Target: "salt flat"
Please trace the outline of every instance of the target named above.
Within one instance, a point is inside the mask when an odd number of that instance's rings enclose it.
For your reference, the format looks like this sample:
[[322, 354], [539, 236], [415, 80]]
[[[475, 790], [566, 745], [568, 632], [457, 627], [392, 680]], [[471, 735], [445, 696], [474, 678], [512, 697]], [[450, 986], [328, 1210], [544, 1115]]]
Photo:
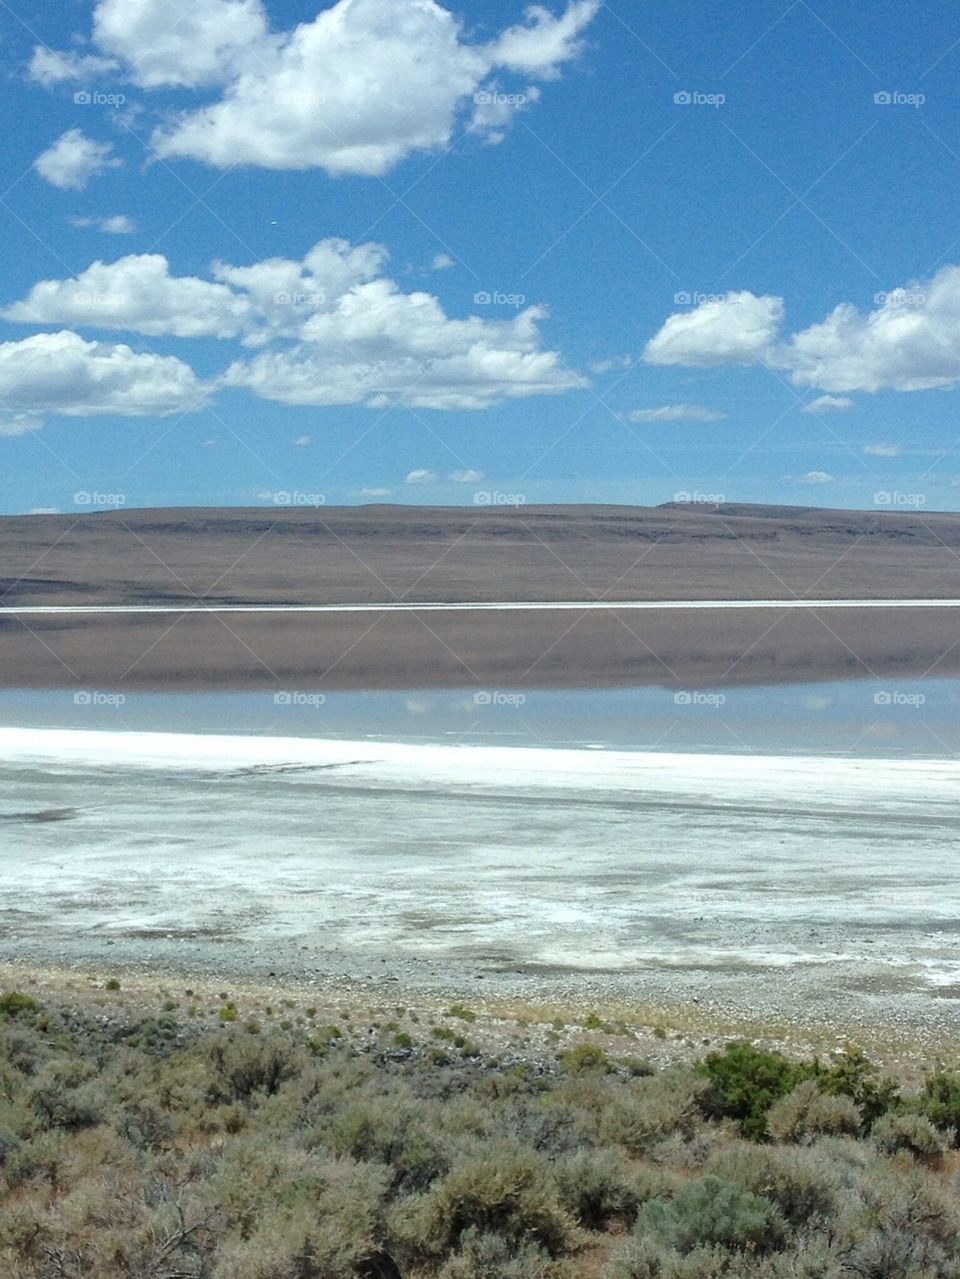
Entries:
[[951, 761], [902, 761], [673, 754], [167, 734], [1, 729], [0, 838], [3, 847], [2, 954], [102, 954], [102, 945], [146, 946], [157, 963], [187, 944], [307, 947], [313, 956], [347, 965], [426, 960], [492, 972], [511, 966], [531, 971], [654, 976], [680, 972], [690, 990], [739, 974], [804, 975], [804, 991], [911, 993], [952, 1000], [960, 991], [960, 965], [954, 944], [960, 916], [960, 765]]

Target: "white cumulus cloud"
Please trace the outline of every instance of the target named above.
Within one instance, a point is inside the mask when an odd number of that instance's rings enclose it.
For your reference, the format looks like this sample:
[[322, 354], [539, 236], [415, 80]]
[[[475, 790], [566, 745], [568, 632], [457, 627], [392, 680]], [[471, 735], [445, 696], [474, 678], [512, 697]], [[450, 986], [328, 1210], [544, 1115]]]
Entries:
[[381, 245], [322, 240], [300, 261], [276, 257], [248, 267], [215, 262], [211, 280], [174, 276], [162, 254], [129, 255], [112, 263], [96, 262], [72, 279], [40, 281], [25, 297], [0, 311], [3, 318], [14, 322], [137, 332], [152, 337], [237, 339], [260, 353], [234, 362], [225, 373], [223, 385], [249, 388], [261, 397], [291, 405], [363, 404], [381, 408], [398, 401], [413, 407], [476, 409], [507, 399], [566, 392], [587, 385], [581, 376], [565, 367], [557, 352], [543, 349], [539, 328], [545, 310], [531, 306], [507, 319], [448, 317], [436, 297], [424, 292], [405, 293], [384, 272], [388, 252]]
[[72, 128], [64, 133], [52, 146], [37, 158], [35, 166], [39, 175], [55, 187], [65, 190], [83, 190], [91, 178], [111, 168], [120, 167], [121, 160], [111, 155], [113, 148], [111, 143], [99, 143], [85, 136], [79, 128]]
[[778, 336], [784, 312], [783, 298], [739, 292], [669, 317], [648, 345], [644, 357], [649, 363], [686, 366], [712, 366], [735, 363], [762, 363], [787, 374], [796, 385], [815, 388], [828, 393], [806, 407], [812, 412], [850, 408], [850, 392], [911, 391], [956, 386], [960, 381], [960, 266], [950, 265], [942, 268], [930, 279], [877, 295], [873, 310], [863, 310], [848, 302], [839, 303], [825, 319], [782, 340]]
[[847, 397], [831, 395], [823, 395], [816, 398], [804, 406], [804, 412], [815, 414], [844, 411], [854, 406], [854, 401]]
[[31, 413], [20, 413], [0, 412], [0, 438], [11, 438], [27, 434], [41, 428], [43, 424], [43, 419]]
[[813, 470], [801, 476], [797, 477], [798, 482], [813, 486], [829, 484], [835, 482], [835, 477], [831, 474], [822, 470]]
[[864, 312], [849, 303], [840, 303], [826, 319], [792, 336], [777, 361], [789, 370], [794, 382], [836, 392], [895, 390], [906, 391], [952, 386], [960, 379], [960, 266], [945, 266], [930, 281], [890, 292], [874, 310]]
[[[33, 77], [48, 84], [79, 77], [92, 56], [118, 66], [142, 89], [216, 89], [216, 100], [169, 117], [153, 136], [154, 149], [164, 157], [189, 157], [223, 169], [241, 163], [275, 170], [321, 168], [332, 174], [381, 175], [412, 153], [449, 147], [460, 121], [496, 141], [521, 107], [534, 104], [539, 92], [528, 80], [555, 80], [563, 65], [580, 55], [583, 33], [600, 8], [600, 0], [571, 0], [558, 16], [538, 4], [527, 10], [526, 19], [484, 44], [472, 43], [457, 17], [435, 0], [340, 0], [286, 31], [271, 31], [264, 4], [255, 0], [100, 0], [94, 12], [93, 39], [97, 55], [34, 53]], [[492, 96], [498, 73], [526, 78], [502, 98]]]
[[573, 0], [558, 20], [543, 5], [533, 5], [526, 10], [526, 22], [506, 29], [487, 50], [492, 64], [545, 79], [555, 78], [561, 64], [577, 56], [581, 50], [581, 36], [601, 7], [600, 0]]
[[177, 278], [170, 276], [168, 260], [161, 254], [130, 255], [108, 265], [98, 261], [71, 280], [48, 280], [37, 283], [26, 298], [1, 312], [6, 320], [36, 324], [62, 324], [134, 331], [150, 336], [198, 337], [202, 336], [235, 337], [245, 328], [251, 303], [224, 285], [189, 277]]
[[28, 70], [31, 79], [47, 88], [69, 81], [87, 81], [117, 70], [117, 63], [112, 59], [92, 54], [84, 54], [74, 50], [59, 52], [44, 46], [36, 46]]
[[665, 405], [655, 408], [636, 409], [628, 415], [630, 421], [639, 423], [691, 421], [710, 422], [722, 420], [728, 416], [725, 412], [700, 404], [681, 403]]
[[129, 346], [86, 341], [75, 332], [63, 331], [0, 344], [0, 400], [15, 421], [30, 422], [45, 414], [80, 417], [104, 414], [137, 417], [173, 414], [199, 407], [205, 392], [192, 370], [177, 358], [134, 352]]
[[105, 217], [75, 217], [70, 219], [72, 225], [80, 229], [93, 228], [107, 234], [116, 235], [133, 234], [137, 229], [137, 225], [134, 219], [126, 215], [112, 215]]
[[764, 356], [776, 340], [784, 313], [783, 299], [773, 296], [757, 296], [748, 291], [732, 291], [722, 298], [705, 301], [693, 309], [671, 315], [660, 330], [648, 343], [643, 358], [647, 363], [659, 365], [715, 366], [731, 363], [753, 363]]
[[142, 88], [176, 87], [193, 88], [226, 82], [258, 47], [269, 40], [267, 18], [261, 0], [139, 0], [100, 0], [94, 15], [94, 39], [100, 49], [120, 60], [129, 70], [132, 80]]
[[438, 478], [437, 474], [429, 469], [417, 468], [409, 472], [404, 482], [409, 485], [427, 485], [435, 483]]
[[902, 455], [903, 451], [902, 446], [892, 443], [887, 443], [879, 442], [866, 445], [864, 449], [865, 454], [872, 456], [884, 458], [895, 458]]

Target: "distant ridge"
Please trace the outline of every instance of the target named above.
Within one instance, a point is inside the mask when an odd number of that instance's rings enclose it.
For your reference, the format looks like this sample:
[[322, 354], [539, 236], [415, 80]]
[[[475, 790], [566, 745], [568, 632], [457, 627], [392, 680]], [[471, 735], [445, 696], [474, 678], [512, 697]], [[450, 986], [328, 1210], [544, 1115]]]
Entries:
[[600, 598], [614, 600], [789, 598], [950, 598], [960, 596], [960, 515], [951, 513], [856, 511], [747, 504], [671, 503], [657, 507], [574, 505], [435, 507], [387, 505], [341, 507], [171, 508], [122, 509], [92, 514], [0, 517], [0, 605], [165, 603], [203, 599], [210, 603], [368, 603], [410, 598], [443, 602]]

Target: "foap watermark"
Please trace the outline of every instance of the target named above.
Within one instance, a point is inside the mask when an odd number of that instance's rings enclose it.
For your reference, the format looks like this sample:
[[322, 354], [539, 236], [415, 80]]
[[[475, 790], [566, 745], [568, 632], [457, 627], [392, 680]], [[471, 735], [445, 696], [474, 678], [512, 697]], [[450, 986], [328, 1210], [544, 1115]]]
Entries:
[[121, 93], [109, 93], [98, 90], [80, 90], [73, 95], [74, 104], [80, 106], [102, 106], [116, 109], [123, 106], [127, 100], [125, 95]]
[[273, 505], [284, 507], [311, 507], [315, 508], [324, 506], [327, 500], [325, 494], [296, 491], [280, 491], [270, 494]]
[[279, 292], [274, 295], [274, 304], [280, 306], [290, 306], [302, 308], [310, 307], [317, 308], [324, 306], [326, 302], [326, 295], [322, 292]]
[[298, 108], [318, 108], [326, 105], [327, 97], [325, 91], [300, 91], [290, 90], [288, 91], [279, 91], [274, 94], [273, 100], [274, 106]]
[[874, 105], [891, 106], [908, 106], [917, 109], [926, 103], [926, 96], [922, 93], [908, 93], [900, 91], [879, 91], [874, 93], [873, 98]]
[[292, 708], [306, 707], [317, 709], [323, 707], [326, 702], [326, 697], [322, 694], [302, 691], [284, 691], [275, 693], [273, 699], [275, 707]]
[[473, 697], [474, 706], [486, 706], [520, 708], [525, 705], [527, 699], [524, 694], [497, 690], [476, 692]]
[[728, 296], [724, 293], [710, 293], [693, 290], [679, 290], [673, 294], [674, 305], [683, 306], [698, 306], [708, 303], [716, 303], [724, 301]]
[[673, 495], [673, 503], [683, 504], [723, 505], [726, 501], [726, 496], [721, 493], [711, 493], [695, 491], [679, 491]]
[[927, 500], [926, 495], [917, 493], [894, 491], [879, 491], [874, 493], [873, 501], [876, 506], [918, 508], [925, 506]]
[[722, 93], [709, 93], [693, 90], [684, 90], [673, 93], [673, 104], [680, 105], [706, 106], [718, 108], [726, 103], [726, 96]]
[[526, 302], [526, 295], [518, 292], [508, 292], [497, 290], [481, 290], [474, 293], [473, 298], [474, 305], [481, 306], [505, 306], [520, 309]]
[[726, 695], [716, 692], [697, 690], [683, 690], [675, 693], [673, 697], [674, 706], [691, 707], [708, 707], [716, 709], [725, 705], [727, 700]]
[[119, 509], [126, 505], [127, 499], [125, 494], [94, 491], [79, 491], [73, 494], [73, 504], [78, 507], [91, 507], [113, 509]]
[[127, 295], [112, 293], [101, 293], [79, 290], [72, 295], [73, 303], [78, 306], [107, 311], [118, 311], [127, 305], [128, 299]]
[[479, 491], [474, 493], [473, 498], [474, 506], [522, 506], [526, 504], [526, 496], [522, 494], [496, 491]]
[[494, 90], [487, 91], [482, 90], [476, 92], [473, 99], [476, 106], [489, 106], [519, 108], [527, 104], [528, 98], [525, 93], [506, 93]]
[[889, 291], [881, 291], [874, 294], [873, 299], [875, 305], [884, 306], [888, 305], [899, 306], [925, 306], [928, 299], [926, 294], [919, 291], [899, 288]]
[[909, 707], [918, 708], [924, 706], [927, 700], [925, 694], [894, 690], [883, 690], [875, 693], [873, 697], [874, 706], [885, 707]]
[[124, 706], [127, 700], [125, 694], [97, 691], [80, 691], [73, 694], [73, 702], [75, 706], [87, 708], [101, 708], [118, 709]]

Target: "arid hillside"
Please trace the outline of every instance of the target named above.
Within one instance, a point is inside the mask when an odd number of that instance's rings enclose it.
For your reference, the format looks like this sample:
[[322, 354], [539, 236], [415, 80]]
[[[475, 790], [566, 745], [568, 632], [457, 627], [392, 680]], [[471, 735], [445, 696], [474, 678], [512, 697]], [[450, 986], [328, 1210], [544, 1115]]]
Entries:
[[655, 683], [677, 686], [953, 674], [960, 668], [957, 610], [771, 610], [610, 612], [175, 616], [2, 617], [2, 607], [61, 605], [339, 603], [684, 600], [725, 599], [960, 598], [960, 515], [841, 512], [801, 508], [672, 505], [653, 509], [620, 507], [221, 509], [124, 511], [90, 515], [17, 517], [0, 520], [0, 683], [9, 686], [180, 688], [253, 687], [331, 688], [573, 686]]
[[843, 597], [960, 596], [960, 514], [841, 512], [804, 508], [737, 506], [708, 507], [673, 504], [656, 508], [607, 507], [427, 508], [397, 506], [303, 509], [178, 509], [123, 511], [87, 515], [10, 517], [0, 520], [0, 590], [5, 605], [149, 602], [355, 602], [500, 600]]

